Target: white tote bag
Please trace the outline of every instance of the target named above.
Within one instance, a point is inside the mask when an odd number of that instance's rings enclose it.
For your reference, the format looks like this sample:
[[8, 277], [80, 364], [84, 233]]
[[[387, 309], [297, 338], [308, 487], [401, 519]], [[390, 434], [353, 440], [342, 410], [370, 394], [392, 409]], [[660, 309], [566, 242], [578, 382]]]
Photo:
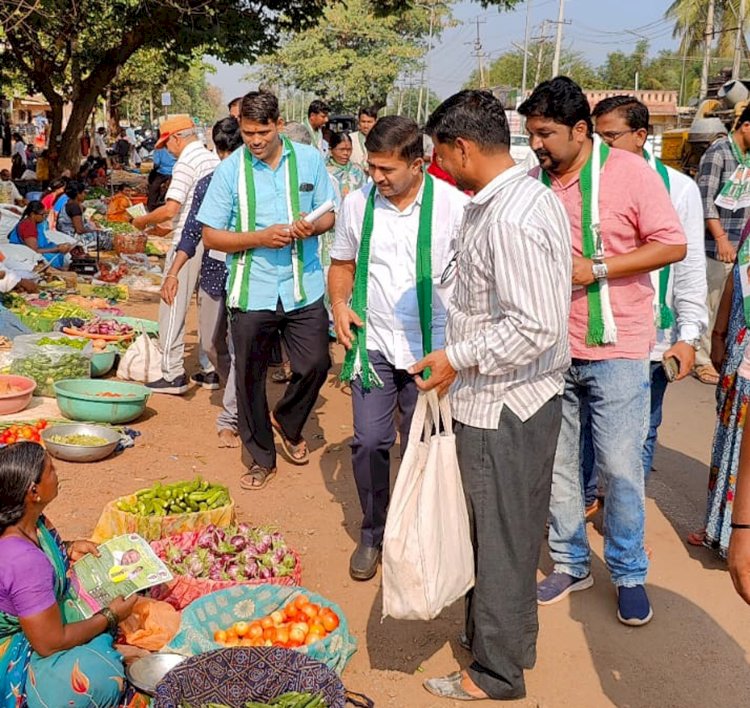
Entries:
[[122, 356], [117, 369], [117, 377], [121, 379], [137, 381], [144, 383], [154, 382], [162, 378], [162, 355], [157, 344], [142, 330], [135, 340]]
[[[446, 395], [439, 401], [435, 391], [419, 394], [410, 430], [409, 442], [399, 471], [387, 517], [382, 554], [383, 615], [399, 619], [433, 619], [444, 608], [463, 596], [474, 586], [474, 556], [470, 535], [469, 518], [458, 465], [450, 406]], [[442, 418], [443, 433], [437, 433]]]

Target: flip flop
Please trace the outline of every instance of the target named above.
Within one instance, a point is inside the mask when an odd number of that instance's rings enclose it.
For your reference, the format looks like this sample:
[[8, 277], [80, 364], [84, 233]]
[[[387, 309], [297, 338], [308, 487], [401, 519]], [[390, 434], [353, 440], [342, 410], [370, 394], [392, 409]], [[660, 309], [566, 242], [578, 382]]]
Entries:
[[[280, 425], [276, 420], [274, 416], [271, 416], [272, 427], [280, 437], [282, 448], [287, 458], [292, 464], [299, 465], [306, 465], [309, 461], [309, 457], [310, 453], [304, 438], [296, 443], [292, 443], [284, 433]], [[303, 455], [299, 455], [300, 451], [302, 451]]]
[[276, 468], [266, 468], [255, 464], [244, 472], [240, 480], [240, 485], [243, 490], [250, 491], [259, 491], [266, 487], [271, 480], [276, 474]]
[[282, 368], [279, 371], [275, 371], [271, 376], [271, 380], [275, 383], [282, 384], [290, 382], [292, 375], [291, 371], [287, 371]]
[[489, 696], [485, 695], [481, 697], [475, 696], [469, 693], [462, 687], [461, 683], [462, 677], [460, 672], [456, 672], [443, 677], [425, 680], [423, 683], [424, 688], [433, 695], [440, 697], [464, 701], [488, 700]]
[[706, 533], [705, 529], [703, 529], [698, 531], [692, 532], [687, 535], [686, 540], [689, 545], [696, 546], [705, 546]]

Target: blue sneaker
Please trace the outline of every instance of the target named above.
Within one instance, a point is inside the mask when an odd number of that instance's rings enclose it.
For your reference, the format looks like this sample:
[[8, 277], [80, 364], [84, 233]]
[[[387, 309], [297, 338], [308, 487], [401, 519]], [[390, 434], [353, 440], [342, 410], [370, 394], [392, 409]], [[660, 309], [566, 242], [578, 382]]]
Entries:
[[618, 607], [617, 618], [622, 623], [631, 626], [641, 626], [647, 624], [653, 618], [653, 612], [647, 594], [643, 585], [638, 585], [634, 587], [618, 587]]
[[566, 597], [572, 592], [588, 589], [593, 585], [593, 577], [589, 574], [582, 578], [577, 578], [568, 574], [555, 571], [549, 575], [537, 585], [537, 600], [539, 605], [549, 605], [560, 601]]

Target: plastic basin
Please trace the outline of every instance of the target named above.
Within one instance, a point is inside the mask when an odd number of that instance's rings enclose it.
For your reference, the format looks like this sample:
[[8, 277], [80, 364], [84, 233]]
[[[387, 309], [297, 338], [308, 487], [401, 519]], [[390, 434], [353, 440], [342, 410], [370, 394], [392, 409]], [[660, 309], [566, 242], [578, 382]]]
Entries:
[[29, 404], [36, 386], [36, 382], [32, 379], [24, 376], [16, 375], [0, 375], [0, 383], [10, 384], [14, 386], [21, 387], [19, 391], [4, 394], [0, 394], [0, 415], [6, 415], [16, 413], [25, 409]]
[[91, 375], [95, 378], [101, 377], [108, 373], [113, 368], [116, 356], [116, 352], [112, 351], [106, 351], [93, 354], [91, 360]]
[[[62, 414], [72, 420], [110, 423], [115, 424], [130, 422], [141, 416], [151, 392], [144, 386], [139, 384], [115, 381], [102, 381], [82, 379], [56, 381], [54, 385], [58, 405]], [[117, 396], [102, 396], [106, 393], [119, 395]]]

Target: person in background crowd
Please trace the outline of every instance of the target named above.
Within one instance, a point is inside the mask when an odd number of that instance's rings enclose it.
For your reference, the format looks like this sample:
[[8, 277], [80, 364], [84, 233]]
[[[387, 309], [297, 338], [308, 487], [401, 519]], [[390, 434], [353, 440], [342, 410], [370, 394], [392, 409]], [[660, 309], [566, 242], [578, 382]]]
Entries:
[[52, 210], [56, 201], [64, 192], [68, 179], [60, 177], [51, 181], [46, 191], [41, 200], [45, 208], [48, 212]]
[[358, 130], [351, 134], [352, 150], [351, 161], [361, 169], [366, 175], [367, 171], [367, 151], [365, 145], [367, 136], [376, 123], [378, 116], [378, 110], [374, 107], [363, 107], [359, 109], [358, 118]]
[[[661, 424], [663, 401], [669, 381], [663, 363], [673, 358], [678, 366], [675, 380], [682, 380], [691, 373], [700, 339], [708, 325], [706, 273], [703, 214], [701, 195], [695, 182], [686, 175], [664, 165], [645, 149], [649, 122], [649, 109], [633, 96], [621, 95], [602, 99], [593, 110], [596, 132], [610, 147], [627, 150], [646, 159], [662, 178], [687, 238], [687, 256], [681, 261], [650, 274], [654, 291], [653, 309], [656, 326], [656, 343], [650, 353], [650, 416], [649, 429], [642, 455], [646, 481], [652, 469], [658, 429]], [[585, 502], [587, 519], [599, 509], [590, 421], [582, 426], [584, 438], [582, 460], [584, 470]]]
[[739, 463], [750, 398], [750, 369], [746, 362], [748, 346], [748, 325], [750, 318], [750, 281], [748, 269], [750, 263], [750, 220], [743, 230], [737, 247], [738, 253], [732, 274], [727, 280], [717, 312], [711, 336], [711, 356], [713, 365], [721, 374], [716, 393], [716, 409], [717, 415], [709, 469], [707, 501], [703, 527], [689, 534], [687, 540], [690, 545], [703, 545], [717, 550], [720, 556], [726, 557], [732, 534], [731, 526], [737, 484], [742, 470]]
[[88, 129], [84, 129], [80, 142], [80, 146], [81, 156], [85, 158], [90, 154], [91, 148], [91, 137]]
[[58, 479], [52, 460], [40, 444], [24, 440], [0, 449], [0, 692], [4, 706], [26, 706], [30, 708], [67, 705], [76, 708], [94, 705], [104, 708], [119, 707], [125, 685], [123, 658], [112, 646], [120, 623], [131, 614], [137, 594], [126, 600], [119, 596], [87, 620], [70, 600], [73, 596], [70, 580], [71, 565], [87, 554], [99, 555], [96, 545], [88, 541], [64, 542], [44, 514], [45, 508], [58, 496]]
[[46, 188], [49, 178], [49, 170], [50, 166], [49, 151], [45, 149], [43, 149], [37, 161], [35, 173], [36, 177], [36, 181], [40, 182], [43, 188]]
[[107, 220], [111, 222], [129, 222], [133, 219], [126, 210], [133, 205], [129, 195], [131, 191], [130, 187], [125, 184], [118, 184], [113, 186], [114, 193], [109, 202], [107, 209]]
[[114, 155], [118, 166], [123, 169], [127, 168], [129, 165], [129, 160], [131, 145], [128, 139], [125, 129], [121, 129], [115, 142], [113, 149]]
[[243, 97], [240, 96], [235, 98], [229, 102], [228, 107], [229, 115], [239, 120], [241, 105]]
[[6, 113], [2, 115], [2, 123], [0, 126], [0, 138], [2, 141], [2, 155], [5, 157], [11, 157], [12, 133], [10, 114]]
[[129, 161], [133, 164], [135, 168], [139, 168], [142, 160], [137, 148], [137, 139], [134, 128], [128, 125], [125, 129], [126, 136], [130, 146]]
[[[381, 118], [366, 138], [372, 183], [350, 192], [339, 208], [335, 242], [330, 253], [329, 291], [337, 338], [347, 351], [341, 378], [351, 383], [353, 414], [352, 468], [363, 514], [359, 542], [350, 560], [349, 573], [354, 580], [368, 580], [375, 575], [380, 557], [390, 493], [390, 451], [396, 439], [398, 409], [401, 449], [405, 450], [417, 396], [416, 380], [406, 370], [419, 359], [444, 345], [445, 314], [453, 286], [439, 278], [454, 258], [454, 245], [467, 200], [460, 191], [423, 173], [421, 130], [413, 120], [398, 115]], [[419, 259], [422, 252], [429, 253], [432, 286], [428, 302], [417, 292], [420, 275]], [[340, 141], [330, 152], [340, 160], [350, 155], [351, 143], [344, 133], [335, 135]]]
[[[705, 250], [707, 258], [707, 267], [709, 330], [713, 328], [719, 304], [729, 272], [735, 259], [737, 246], [742, 230], [750, 215], [750, 208], [731, 209], [717, 205], [716, 201], [729, 182], [742, 182], [741, 168], [750, 166], [750, 104], [742, 112], [731, 135], [715, 141], [706, 151], [700, 161], [696, 179], [702, 196], [705, 222]], [[703, 336], [696, 356], [695, 375], [703, 383], [717, 385], [720, 376], [711, 362], [711, 342], [707, 331]]]
[[169, 186], [176, 159], [165, 147], [154, 149], [153, 156], [153, 167], [148, 177], [147, 200], [147, 207], [148, 211], [154, 211], [163, 201], [163, 196]]
[[47, 213], [41, 201], [34, 200], [28, 203], [19, 222], [11, 231], [8, 237], [9, 243], [24, 245], [43, 256], [46, 261], [54, 267], [61, 270], [65, 267], [66, 263], [65, 255], [73, 249], [73, 245], [68, 243], [56, 244], [50, 241], [46, 235], [45, 224]]
[[[230, 253], [227, 305], [231, 313], [231, 330], [235, 351], [239, 422], [245, 468], [240, 486], [251, 491], [264, 488], [276, 472], [275, 430], [292, 464], [307, 464], [310, 452], [302, 433], [330, 367], [328, 344], [328, 320], [323, 301], [324, 285], [316, 237], [333, 227], [334, 215], [330, 211], [311, 224], [300, 217], [336, 197], [320, 153], [312, 147], [293, 143], [279, 132], [283, 126], [276, 97], [269, 92], [249, 92], [242, 101], [240, 125], [245, 146], [218, 165], [198, 215], [206, 247]], [[279, 329], [291, 362], [292, 378], [270, 417], [266, 393], [266, 378], [270, 350]], [[253, 202], [238, 188], [241, 171], [243, 181], [252, 186]], [[291, 183], [292, 175], [296, 173], [299, 185]]]
[[538, 603], [544, 605], [560, 601], [571, 592], [592, 587], [591, 554], [586, 529], [581, 470], [581, 408], [588, 403], [596, 461], [607, 494], [604, 515], [604, 558], [618, 593], [617, 620], [637, 627], [650, 621], [653, 613], [644, 585], [649, 563], [644, 546], [645, 496], [642, 456], [648, 430], [650, 350], [654, 338], [653, 293], [649, 273], [686, 257], [686, 237], [661, 178], [641, 156], [608, 147], [597, 134], [593, 136], [589, 104], [580, 87], [566, 76], [541, 83], [519, 108], [541, 167], [532, 172], [562, 201], [572, 226], [573, 286], [569, 331], [572, 363], [565, 376], [562, 425], [555, 458], [550, 509], [549, 547], [555, 570], [538, 585]]
[[[174, 259], [198, 181], [213, 171], [219, 162], [218, 156], [208, 150], [197, 137], [195, 123], [188, 117], [175, 116], [167, 119], [162, 123], [156, 148], [166, 147], [176, 159], [169, 188], [164, 205], [145, 215], [134, 218], [132, 225], [140, 231], [150, 224], [157, 224], [172, 218], [174, 224], [172, 245], [166, 257], [164, 278], [177, 278], [178, 288], [171, 304], [161, 299], [159, 313], [159, 339], [162, 352], [162, 378], [146, 385], [156, 393], [183, 395], [189, 387], [184, 367], [184, 339], [187, 311], [196, 288], [202, 260], [203, 247], [199, 244], [196, 254], [180, 272], [177, 277], [168, 273]], [[199, 345], [199, 364], [202, 370], [190, 377], [193, 382], [205, 388], [215, 389], [220, 387], [219, 378], [209, 360], [203, 345]]]
[[[340, 205], [344, 198], [351, 192], [361, 188], [367, 182], [367, 177], [360, 167], [352, 162], [352, 141], [348, 133], [346, 131], [339, 133], [333, 133], [329, 145], [329, 154], [326, 164], [327, 169], [332, 178], [334, 187], [337, 192], [337, 203]], [[324, 276], [327, 282], [329, 269], [331, 262], [330, 251], [333, 246], [335, 232], [332, 230], [319, 237], [320, 249], [320, 257], [324, 272]], [[336, 336], [333, 327], [334, 322], [330, 299], [327, 292], [325, 299], [328, 312], [331, 335]]]
[[86, 234], [95, 233], [97, 230], [93, 224], [84, 219], [82, 204], [86, 197], [86, 189], [85, 185], [78, 181], [69, 181], [65, 190], [65, 194], [68, 198], [60, 209], [55, 226], [56, 230], [71, 236], [79, 236], [83, 237]]
[[13, 180], [21, 179], [27, 168], [28, 160], [26, 149], [27, 147], [20, 133], [15, 132], [12, 136], [14, 142], [12, 151], [11, 164], [11, 176]]
[[329, 108], [327, 104], [320, 100], [316, 99], [309, 104], [307, 117], [303, 122], [311, 137], [312, 145], [318, 149], [325, 159], [328, 152], [328, 145], [323, 135], [323, 127], [327, 124], [329, 117]]
[[94, 139], [94, 147], [92, 152], [92, 156], [103, 160], [107, 161], [106, 129], [103, 127], [99, 127], [96, 132]]
[[[224, 387], [222, 410], [216, 422], [220, 447], [239, 447], [236, 381], [233, 344], [229, 330], [229, 319], [225, 303], [227, 271], [225, 253], [204, 249], [202, 260], [198, 295], [200, 340]], [[202, 238], [202, 227], [196, 218], [214, 173], [212, 173], [201, 178], [196, 186], [189, 214], [173, 261], [162, 285], [162, 298], [170, 305], [176, 296], [180, 270], [194, 256]], [[218, 121], [213, 127], [212, 140], [217, 154], [222, 161], [243, 144], [238, 121], [232, 116]]]
[[12, 180], [10, 171], [3, 168], [0, 172], [0, 204], [9, 204], [17, 206], [23, 206], [27, 203], [18, 190], [15, 184]]
[[468, 506], [475, 554], [475, 586], [467, 595], [465, 635], [460, 640], [474, 658], [468, 669], [424, 682], [425, 689], [438, 696], [460, 700], [511, 699], [525, 696], [524, 670], [535, 665], [538, 625], [535, 593], [536, 571], [548, 513], [550, 486], [557, 436], [561, 423], [561, 393], [569, 356], [567, 336], [571, 266], [570, 227], [564, 210], [552, 193], [526, 175], [510, 156], [510, 133], [502, 104], [488, 91], [461, 91], [440, 105], [426, 122], [442, 167], [456, 179], [459, 189], [472, 192], [455, 248], [458, 256], [448, 277], [455, 278], [455, 289], [447, 314], [446, 347], [430, 354], [409, 369], [416, 374], [430, 367], [430, 378], [417, 381], [418, 388], [449, 392], [459, 464]]

